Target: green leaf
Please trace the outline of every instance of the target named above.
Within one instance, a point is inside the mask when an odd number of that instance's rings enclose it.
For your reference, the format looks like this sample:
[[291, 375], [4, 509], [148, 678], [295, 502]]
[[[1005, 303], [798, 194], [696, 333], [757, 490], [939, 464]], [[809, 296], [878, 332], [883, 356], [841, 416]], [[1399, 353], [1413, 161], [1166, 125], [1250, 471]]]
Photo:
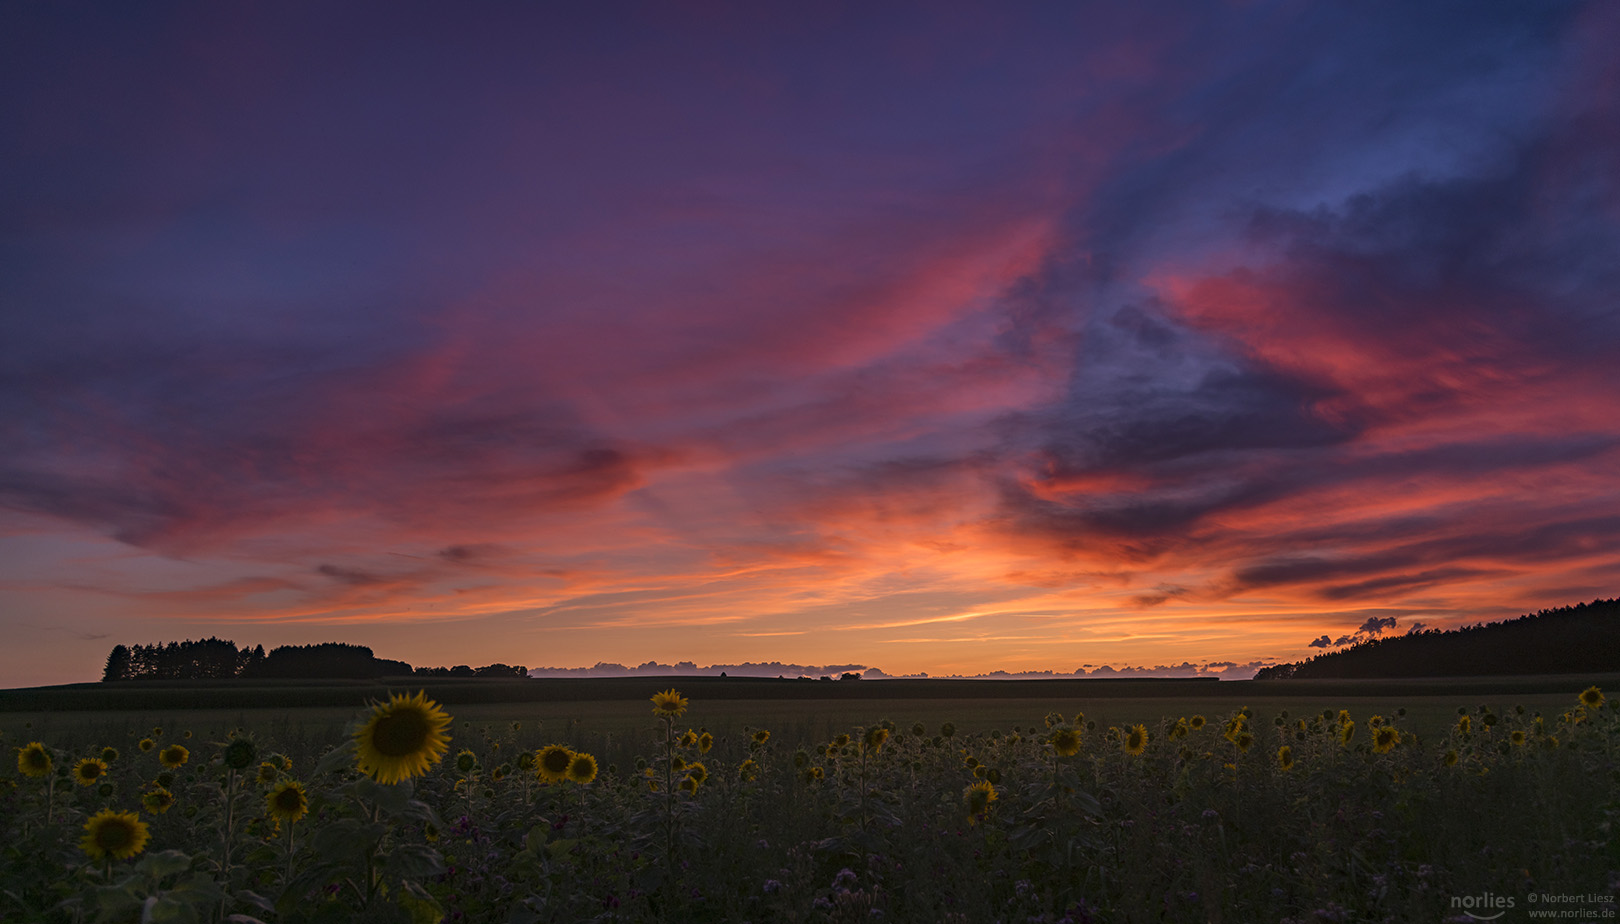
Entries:
[[165, 850], [149, 854], [135, 865], [136, 871], [155, 880], [160, 880], [168, 876], [183, 872], [190, 869], [192, 861], [190, 856], [178, 850]]
[[321, 758], [313, 771], [312, 776], [319, 776], [333, 772], [337, 770], [353, 766], [356, 758], [353, 740], [346, 740], [341, 744], [334, 748]]

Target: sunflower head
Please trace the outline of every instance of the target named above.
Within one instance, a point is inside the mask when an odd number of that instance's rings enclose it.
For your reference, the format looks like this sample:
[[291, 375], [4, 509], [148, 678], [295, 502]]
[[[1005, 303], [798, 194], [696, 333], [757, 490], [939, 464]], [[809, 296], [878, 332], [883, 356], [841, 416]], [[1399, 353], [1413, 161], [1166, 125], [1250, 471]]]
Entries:
[[1233, 744], [1241, 751], [1245, 752], [1254, 744], [1254, 737], [1251, 732], [1243, 731], [1233, 737]]
[[159, 753], [159, 760], [161, 765], [169, 769], [177, 769], [185, 764], [189, 758], [189, 750], [180, 744], [173, 744], [162, 749]]
[[1207, 721], [1204, 716], [1195, 714], [1188, 721], [1188, 725], [1193, 731], [1197, 731], [1203, 728]]
[[302, 782], [287, 780], [279, 784], [266, 794], [267, 813], [277, 821], [291, 823], [295, 822], [307, 812], [309, 803]]
[[889, 732], [887, 728], [880, 726], [873, 726], [864, 732], [863, 742], [867, 751], [873, 753], [879, 752], [889, 737]]
[[1277, 755], [1278, 767], [1285, 772], [1290, 771], [1294, 765], [1294, 759], [1291, 747], [1286, 745], [1279, 748]]
[[1471, 727], [1472, 723], [1471, 716], [1467, 715], [1461, 715], [1456, 724], [1456, 730], [1458, 734], [1466, 736], [1471, 733]]
[[1603, 705], [1605, 698], [1599, 687], [1592, 685], [1581, 693], [1579, 698], [1582, 705], [1588, 708], [1596, 709]]
[[478, 764], [476, 755], [470, 750], [464, 749], [457, 754], [455, 760], [455, 768], [457, 772], [464, 775], [473, 773], [477, 768]]
[[258, 751], [255, 742], [248, 736], [233, 736], [226, 745], [222, 753], [222, 762], [226, 768], [239, 771], [244, 770], [253, 765], [258, 759]]
[[1136, 756], [1144, 752], [1148, 738], [1145, 726], [1140, 723], [1131, 728], [1125, 736], [1123, 747], [1126, 753]]
[[1516, 729], [1511, 732], [1510, 739], [1512, 744], [1516, 746], [1522, 746], [1526, 740], [1526, 736], [1523, 730]]
[[1459, 759], [1458, 752], [1454, 749], [1448, 749], [1443, 756], [1443, 762], [1445, 766], [1450, 767], [1455, 766]]
[[151, 738], [141, 738], [137, 745], [138, 749], [143, 752], [149, 752], [155, 748], [155, 741]]
[[144, 810], [151, 814], [162, 814], [168, 811], [174, 804], [174, 797], [168, 789], [160, 787], [155, 787], [150, 789], [142, 795], [141, 800]]
[[653, 705], [654, 714], [663, 717], [677, 717], [683, 714], [690, 701], [672, 688], [668, 690], [654, 694], [650, 699]]
[[108, 770], [108, 765], [98, 758], [86, 758], [79, 761], [73, 769], [72, 774], [75, 781], [82, 786], [91, 786], [101, 780]]
[[[690, 795], [696, 795], [700, 784], [693, 777], [685, 777], [678, 785], [680, 790]], [[656, 784], [654, 784], [654, 791], [656, 791]]]
[[1375, 753], [1383, 754], [1389, 752], [1399, 743], [1400, 737], [1399, 733], [1393, 726], [1383, 725], [1375, 729], [1374, 736], [1373, 749]]
[[1064, 725], [1059, 725], [1053, 730], [1048, 739], [1057, 754], [1064, 757], [1072, 756], [1078, 753], [1081, 747], [1082, 739], [1081, 733], [1076, 728]]
[[1045, 726], [1049, 729], [1053, 728], [1065, 721], [1063, 716], [1059, 713], [1054, 712], [1046, 715], [1044, 719]]
[[963, 799], [970, 823], [975, 824], [988, 815], [991, 804], [999, 798], [998, 794], [993, 784], [985, 780], [981, 780], [970, 785], [964, 789]]
[[388, 702], [376, 704], [364, 724], [354, 735], [358, 767], [378, 782], [389, 785], [422, 775], [446, 753], [451, 740], [447, 732], [452, 718], [425, 696], [424, 690], [413, 696], [394, 695]]
[[941, 727], [941, 734], [943, 737], [948, 739], [954, 737], [956, 732], [956, 728], [952, 722], [944, 722]]
[[100, 754], [100, 759], [110, 765], [119, 758], [120, 753], [116, 748], [108, 746], [103, 748]]
[[554, 744], [541, 749], [536, 755], [536, 772], [544, 782], [561, 782], [565, 780], [575, 753], [565, 745]]
[[745, 782], [754, 780], [757, 776], [758, 766], [753, 759], [745, 759], [738, 767], [738, 775], [740, 780]]
[[572, 758], [567, 769], [567, 779], [577, 784], [588, 784], [594, 780], [598, 771], [597, 762], [593, 756], [585, 753], [575, 753]]
[[771, 734], [768, 730], [760, 729], [753, 732], [751, 739], [752, 744], [756, 747], [764, 745], [769, 741]]
[[714, 739], [713, 735], [706, 731], [697, 736], [696, 743], [698, 750], [702, 753], [708, 753], [712, 748], [714, 743]]
[[26, 746], [18, 749], [17, 765], [20, 772], [27, 776], [39, 778], [47, 776], [52, 770], [54, 765], [53, 760], [49, 752], [41, 742], [32, 742]]
[[1348, 747], [1355, 735], [1356, 729], [1356, 723], [1353, 721], [1347, 721], [1341, 724], [1339, 732], [1339, 738], [1341, 746]]
[[121, 860], [131, 858], [143, 850], [149, 838], [148, 826], [134, 813], [118, 813], [109, 809], [100, 812], [90, 818], [85, 824], [83, 837], [80, 843], [81, 849], [94, 860], [108, 858]]
[[694, 731], [689, 729], [678, 739], [677, 746], [684, 748], [690, 748], [698, 745], [698, 734]]
[[694, 762], [686, 766], [685, 770], [686, 778], [693, 780], [700, 785], [706, 782], [709, 774], [704, 764], [698, 762]]
[[267, 761], [261, 763], [256, 774], [256, 782], [262, 785], [269, 785], [275, 783], [279, 777], [281, 772], [277, 764]]

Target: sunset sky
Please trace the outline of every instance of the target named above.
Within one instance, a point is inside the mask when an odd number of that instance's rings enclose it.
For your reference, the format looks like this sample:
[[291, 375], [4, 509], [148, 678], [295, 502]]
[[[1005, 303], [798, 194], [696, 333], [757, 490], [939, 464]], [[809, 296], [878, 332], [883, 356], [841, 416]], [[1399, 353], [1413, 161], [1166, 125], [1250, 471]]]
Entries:
[[1173, 666], [1234, 676], [1329, 648], [1362, 628], [1448, 627], [1620, 594], [1620, 3], [481, 4], [39, 4], [0, 10], [0, 686], [96, 680], [111, 645], [219, 635], [251, 646], [347, 640], [414, 664], [857, 663], [900, 674]]

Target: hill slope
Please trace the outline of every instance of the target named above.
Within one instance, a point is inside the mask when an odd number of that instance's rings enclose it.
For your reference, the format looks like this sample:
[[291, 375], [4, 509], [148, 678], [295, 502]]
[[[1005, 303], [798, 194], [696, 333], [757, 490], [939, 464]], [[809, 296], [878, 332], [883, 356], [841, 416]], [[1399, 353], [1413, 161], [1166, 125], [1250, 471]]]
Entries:
[[1255, 680], [1426, 677], [1610, 672], [1620, 670], [1620, 599], [1601, 599], [1497, 622], [1447, 630], [1426, 630], [1399, 636], [1369, 639], [1340, 650], [1324, 653], [1300, 662], [1262, 669]]

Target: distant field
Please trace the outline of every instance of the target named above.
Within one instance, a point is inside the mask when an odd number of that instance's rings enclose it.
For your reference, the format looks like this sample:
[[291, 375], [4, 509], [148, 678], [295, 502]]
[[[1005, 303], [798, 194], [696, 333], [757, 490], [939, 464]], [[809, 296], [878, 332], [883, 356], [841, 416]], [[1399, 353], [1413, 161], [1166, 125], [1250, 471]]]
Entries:
[[592, 750], [614, 761], [628, 761], [650, 748], [654, 726], [647, 698], [673, 685], [692, 700], [684, 721], [735, 741], [749, 728], [769, 728], [779, 741], [808, 744], [887, 718], [905, 729], [920, 721], [933, 734], [947, 721], [966, 734], [1041, 725], [1047, 713], [1080, 714], [1104, 727], [1201, 714], [1215, 717], [1249, 705], [1264, 722], [1284, 711], [1295, 717], [1347, 708], [1357, 718], [1406, 710], [1401, 726], [1424, 737], [1437, 736], [1454, 722], [1458, 707], [1526, 708], [1554, 714], [1567, 708], [1575, 693], [1591, 684], [1620, 691], [1620, 674], [1381, 681], [1056, 680], [1052, 681], [805, 681], [687, 677], [369, 682], [234, 681], [91, 684], [0, 691], [0, 738], [98, 735], [112, 741], [153, 726], [191, 731], [202, 740], [221, 740], [235, 728], [259, 729], [291, 748], [312, 754], [332, 745], [369, 699], [422, 688], [457, 718], [456, 736], [501, 737], [516, 747], [537, 747], [554, 741]]

